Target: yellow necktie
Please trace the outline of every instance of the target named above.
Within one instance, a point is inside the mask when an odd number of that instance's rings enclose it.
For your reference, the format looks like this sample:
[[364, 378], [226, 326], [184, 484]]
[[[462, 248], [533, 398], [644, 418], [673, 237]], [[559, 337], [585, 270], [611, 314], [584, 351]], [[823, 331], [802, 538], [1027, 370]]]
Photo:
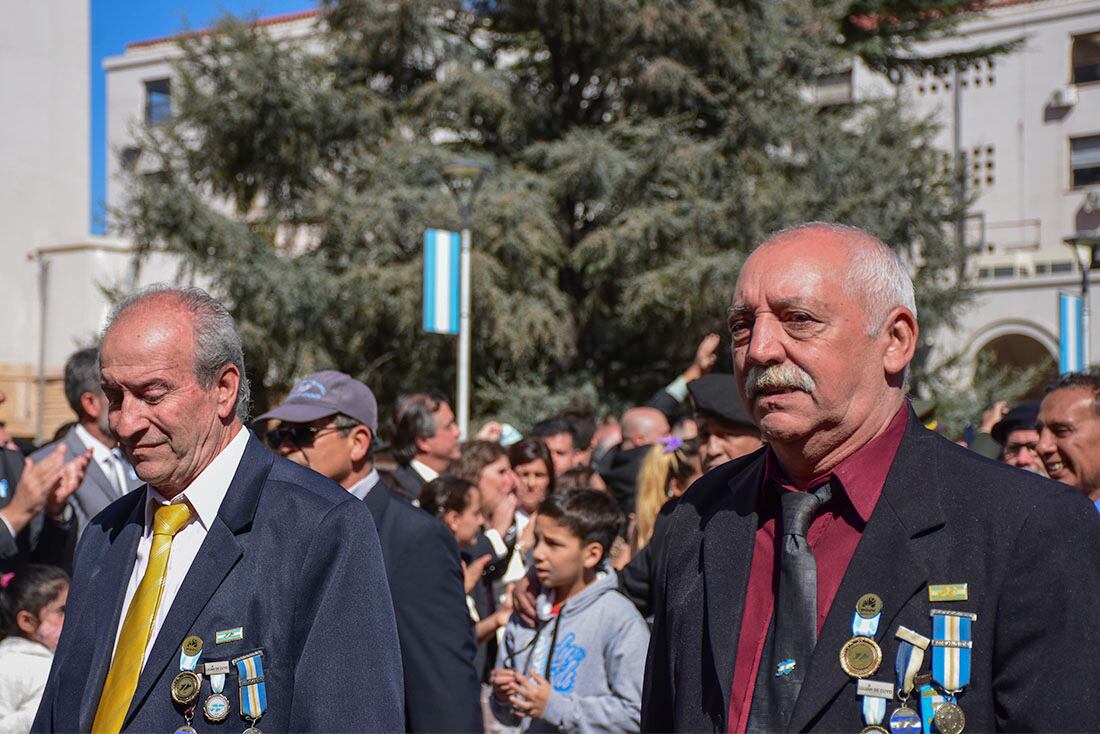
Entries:
[[125, 616], [118, 642], [100, 699], [92, 728], [92, 732], [119, 732], [135, 692], [142, 666], [144, 656], [164, 587], [173, 537], [188, 521], [192, 514], [189, 504], [181, 503], [161, 507], [156, 510], [153, 523], [153, 536], [148, 565]]

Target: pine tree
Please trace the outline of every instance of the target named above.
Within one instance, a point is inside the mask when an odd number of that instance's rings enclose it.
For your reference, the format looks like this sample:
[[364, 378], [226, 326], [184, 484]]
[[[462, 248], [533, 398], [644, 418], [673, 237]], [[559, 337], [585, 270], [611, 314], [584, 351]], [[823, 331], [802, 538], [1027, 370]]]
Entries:
[[227, 300], [242, 328], [259, 408], [278, 398], [296, 374], [323, 368], [341, 369], [365, 380], [386, 400], [414, 387], [450, 390], [454, 379], [454, 339], [420, 332], [422, 237], [425, 226], [458, 229], [457, 211], [441, 183], [438, 168], [454, 156], [475, 157], [494, 166], [475, 208], [473, 264], [475, 415], [539, 416], [549, 395], [564, 391], [617, 407], [643, 398], [677, 374], [706, 330], [724, 331], [724, 316], [740, 264], [752, 245], [777, 228], [808, 220], [834, 220], [865, 227], [896, 247], [914, 267], [924, 334], [949, 323], [970, 295], [961, 278], [966, 261], [949, 225], [959, 215], [951, 179], [933, 148], [934, 121], [913, 118], [894, 98], [826, 107], [812, 103], [806, 92], [823, 73], [845, 68], [857, 58], [894, 77], [918, 66], [960, 62], [957, 58], [919, 59], [912, 44], [951, 30], [962, 2], [812, 2], [808, 0], [326, 0], [318, 45], [307, 47], [271, 39], [263, 29], [227, 19], [214, 34], [186, 37], [174, 92], [175, 116], [171, 124], [144, 131], [144, 148], [160, 158], [162, 174], [134, 178], [131, 197], [116, 215], [134, 241], [166, 247]]

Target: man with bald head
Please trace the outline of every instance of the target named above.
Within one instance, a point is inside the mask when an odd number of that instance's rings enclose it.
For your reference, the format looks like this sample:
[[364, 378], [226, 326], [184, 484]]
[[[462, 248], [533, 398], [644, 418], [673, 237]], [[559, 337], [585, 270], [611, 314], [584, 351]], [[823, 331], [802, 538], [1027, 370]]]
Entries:
[[[116, 500], [92, 520], [80, 540], [64, 628], [34, 727], [34, 731], [174, 731], [264, 729], [271, 731], [393, 731], [403, 729], [402, 669], [395, 622], [377, 532], [368, 509], [333, 481], [267, 451], [243, 425], [248, 413], [248, 386], [239, 334], [227, 309], [201, 290], [156, 287], [123, 300], [115, 309], [101, 339], [100, 369], [110, 429], [145, 486]], [[370, 699], [352, 700], [341, 694], [344, 688], [370, 681]]]
[[621, 421], [622, 442], [607, 452], [597, 467], [599, 473], [624, 512], [628, 514], [634, 511], [637, 478], [647, 450], [662, 437], [669, 435], [671, 428], [668, 420], [664, 413], [654, 407], [633, 407], [624, 412]]
[[728, 316], [738, 392], [767, 446], [708, 472], [677, 505], [669, 520], [666, 570], [659, 589], [643, 702], [642, 727], [644, 731], [920, 731], [1008, 731], [1100, 731], [1100, 711], [1091, 703], [1096, 679], [1100, 681], [1100, 630], [1093, 619], [1100, 594], [1100, 564], [1079, 560], [1100, 558], [1100, 518], [1083, 496], [1042, 478], [984, 460], [923, 428], [905, 399], [905, 374], [919, 339], [912, 284], [899, 258], [866, 231], [818, 222], [785, 230], [767, 239], [743, 264]]

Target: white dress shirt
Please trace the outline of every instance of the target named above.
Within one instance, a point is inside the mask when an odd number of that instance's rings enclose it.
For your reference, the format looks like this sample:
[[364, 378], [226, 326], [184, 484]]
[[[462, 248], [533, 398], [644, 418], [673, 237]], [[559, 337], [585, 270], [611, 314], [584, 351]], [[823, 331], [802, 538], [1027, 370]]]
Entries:
[[120, 456], [94, 436], [81, 425], [77, 424], [74, 430], [81, 443], [87, 448], [92, 448], [92, 458], [100, 467], [104, 474], [115, 487], [117, 498], [126, 493], [127, 485], [125, 473]]
[[409, 466], [423, 478], [425, 482], [430, 482], [439, 477], [439, 473], [425, 464], [415, 459], [411, 460]]
[[178, 592], [218, 512], [243, 456], [249, 437], [249, 431], [243, 428], [184, 491], [168, 502], [151, 485], [146, 489], [145, 530], [139, 543], [116, 634], [115, 644], [116, 649], [123, 622], [147, 567], [153, 538], [152, 534], [154, 514], [159, 507], [170, 504], [190, 503], [193, 514], [187, 524], [174, 536], [169, 557], [164, 587], [143, 659], [143, 665]]
[[360, 500], [364, 500], [373, 488], [380, 480], [380, 476], [377, 470], [372, 468], [371, 472], [364, 478], [348, 489], [351, 494]]

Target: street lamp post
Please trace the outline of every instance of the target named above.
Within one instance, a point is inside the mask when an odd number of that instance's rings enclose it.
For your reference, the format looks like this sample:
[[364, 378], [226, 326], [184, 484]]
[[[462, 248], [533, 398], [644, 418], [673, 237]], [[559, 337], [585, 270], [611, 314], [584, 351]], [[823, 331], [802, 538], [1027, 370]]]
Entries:
[[1100, 248], [1100, 234], [1093, 232], [1078, 232], [1073, 235], [1063, 238], [1063, 242], [1072, 249], [1081, 272], [1081, 297], [1082, 303], [1081, 326], [1081, 342], [1082, 362], [1087, 371], [1091, 365], [1090, 354], [1090, 274], [1092, 270], [1100, 269], [1100, 264], [1097, 260], [1098, 248]]
[[470, 355], [471, 351], [470, 336], [471, 331], [470, 314], [470, 262], [472, 239], [470, 225], [472, 210], [477, 194], [490, 168], [487, 164], [474, 160], [457, 160], [442, 166], [440, 172], [458, 206], [461, 220], [460, 275], [459, 341], [456, 397], [457, 419], [461, 435], [464, 440], [468, 437], [470, 409]]

